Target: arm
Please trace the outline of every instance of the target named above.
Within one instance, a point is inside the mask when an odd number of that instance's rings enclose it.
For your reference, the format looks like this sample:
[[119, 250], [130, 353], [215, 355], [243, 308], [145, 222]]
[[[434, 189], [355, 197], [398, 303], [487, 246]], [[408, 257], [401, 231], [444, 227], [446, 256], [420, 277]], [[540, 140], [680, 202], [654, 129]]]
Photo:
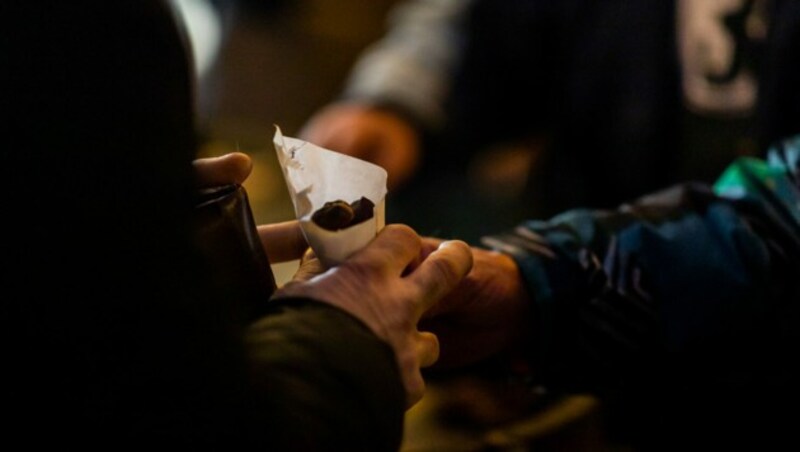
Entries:
[[[788, 308], [785, 304], [799, 290], [791, 269], [800, 268], [800, 215], [797, 211], [798, 185], [784, 161], [796, 168], [796, 148], [794, 158], [772, 158], [772, 165], [742, 160], [733, 165], [716, 186], [716, 192], [701, 186], [685, 185], [645, 198], [614, 212], [571, 211], [547, 222], [529, 222], [506, 236], [488, 240], [514, 254], [534, 300], [539, 334], [536, 357], [542, 380], [552, 385], [582, 390], [604, 391], [624, 384], [642, 364], [659, 364], [665, 358], [694, 375], [705, 370], [709, 378], [723, 378], [744, 358], [740, 352], [790, 335], [780, 323]], [[758, 182], [762, 176], [771, 178], [766, 182]], [[719, 359], [709, 361], [709, 352]]]
[[366, 50], [354, 67], [344, 91], [344, 98], [369, 103], [386, 104], [398, 107], [417, 121], [430, 127], [438, 126], [443, 118], [442, 105], [450, 84], [449, 80], [460, 56], [463, 45], [462, 22], [473, 1], [433, 0], [417, 0], [404, 3], [396, 8], [391, 16], [389, 32], [379, 41]]
[[249, 373], [254, 392], [249, 429], [257, 443], [262, 441], [269, 450], [323, 450], [340, 445], [350, 450], [397, 450], [401, 439], [405, 394], [391, 348], [355, 318], [328, 305], [307, 299], [294, 298], [275, 303], [246, 331], [246, 344], [250, 365]]
[[779, 434], [782, 419], [774, 415], [777, 406], [797, 396], [795, 366], [789, 365], [800, 341], [796, 327], [800, 286], [800, 189], [797, 176], [800, 141], [788, 141], [766, 162], [739, 160], [713, 188], [686, 184], [639, 200], [613, 211], [573, 210], [547, 221], [530, 221], [510, 232], [486, 238], [484, 244], [498, 251], [474, 250], [475, 267], [460, 286], [431, 312], [424, 326], [437, 334], [442, 344], [442, 363], [469, 364], [470, 351], [482, 346], [480, 357], [509, 350], [510, 344], [525, 345], [536, 383], [553, 394], [587, 392], [600, 396], [627, 435], [678, 443], [696, 432], [713, 441], [762, 438], [759, 433]]
[[472, 2], [447, 0], [420, 0], [405, 3], [393, 12], [390, 32], [366, 51], [354, 67], [341, 99], [315, 113], [300, 132], [306, 140], [327, 148], [373, 162], [385, 168], [389, 175], [389, 189], [398, 187], [411, 178], [419, 165], [421, 136], [425, 131], [439, 128], [444, 118], [443, 106], [463, 44], [461, 22]]
[[621, 422], [626, 435], [650, 441], [658, 438], [676, 445], [690, 437], [717, 443], [779, 438], [785, 427], [775, 413], [780, 405], [797, 397], [796, 373], [789, 364], [800, 342], [796, 327], [800, 286], [800, 187], [797, 176], [798, 140], [766, 162], [738, 160], [713, 188], [687, 184], [639, 200], [612, 212], [571, 211], [546, 222], [529, 222], [507, 234], [487, 239], [487, 244], [513, 255], [533, 301], [531, 358], [536, 380], [544, 387], [556, 393], [589, 392], [601, 396], [615, 420]]
[[[419, 315], [455, 286], [471, 267], [471, 255], [465, 243], [452, 242], [433, 248], [425, 248], [420, 238], [409, 228], [390, 224], [365, 248], [340, 265], [326, 271], [307, 246], [298, 221], [258, 226], [258, 232], [267, 255], [275, 262], [298, 259], [305, 253], [301, 266], [292, 280], [277, 291], [270, 302], [257, 304], [254, 320], [245, 327], [243, 335], [247, 389], [241, 394], [242, 410], [236, 411], [239, 436], [244, 443], [262, 445], [268, 448], [315, 450], [337, 447], [359, 450], [396, 450], [399, 444], [404, 408], [420, 399], [424, 388], [419, 368], [431, 365], [438, 358], [438, 342], [433, 335], [416, 331]], [[235, 153], [216, 158], [195, 160], [194, 165], [197, 184], [201, 186], [244, 182], [252, 165], [247, 154]]]
[[417, 332], [416, 326], [421, 314], [455, 286], [469, 270], [471, 259], [468, 248], [462, 243], [449, 242], [423, 256], [422, 241], [408, 228], [390, 224], [367, 247], [340, 265], [324, 272], [308, 271], [309, 267], [321, 268], [318, 259], [307, 258], [295, 279], [279, 290], [271, 302], [265, 306], [265, 314], [247, 330], [246, 339], [250, 379], [254, 394], [251, 432], [258, 440], [267, 428], [266, 443], [314, 450], [336, 446], [359, 450], [397, 450], [402, 429], [403, 409], [419, 400], [424, 389], [420, 368], [431, 365], [438, 358], [438, 342], [433, 334]]

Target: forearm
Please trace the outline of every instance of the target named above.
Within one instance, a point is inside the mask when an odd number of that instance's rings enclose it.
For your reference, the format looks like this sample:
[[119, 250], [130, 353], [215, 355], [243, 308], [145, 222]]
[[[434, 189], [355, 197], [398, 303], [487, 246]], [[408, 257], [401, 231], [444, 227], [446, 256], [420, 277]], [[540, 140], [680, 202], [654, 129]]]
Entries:
[[304, 299], [289, 299], [274, 303], [264, 316], [250, 327], [246, 336], [246, 346], [249, 354], [251, 386], [255, 388], [256, 399], [251, 406], [254, 436], [263, 436], [263, 443], [269, 447], [315, 450], [342, 448], [349, 450], [397, 450], [400, 443], [405, 396], [391, 349], [353, 317], [328, 305]]
[[461, 55], [463, 38], [462, 22], [472, 1], [444, 0], [418, 0], [405, 3], [395, 9], [391, 15], [390, 30], [385, 37], [367, 49], [354, 67], [346, 86], [344, 97], [397, 108], [404, 114], [425, 127], [434, 128], [440, 125], [444, 116], [443, 103], [449, 89], [452, 73]]
[[[534, 359], [540, 382], [553, 388], [571, 391], [613, 392], [647, 378], [656, 381], [668, 372], [680, 379], [711, 382], [725, 379], [740, 372], [738, 367], [749, 359], [759, 362], [758, 349], [771, 350], [788, 334], [781, 326], [781, 311], [797, 284], [787, 275], [800, 265], [790, 243], [774, 244], [776, 222], [749, 203], [736, 203], [716, 197], [708, 188], [686, 185], [644, 199], [613, 212], [572, 211], [546, 222], [530, 222], [488, 244], [514, 254], [535, 301], [538, 338]], [[755, 378], [756, 366], [739, 378]]]

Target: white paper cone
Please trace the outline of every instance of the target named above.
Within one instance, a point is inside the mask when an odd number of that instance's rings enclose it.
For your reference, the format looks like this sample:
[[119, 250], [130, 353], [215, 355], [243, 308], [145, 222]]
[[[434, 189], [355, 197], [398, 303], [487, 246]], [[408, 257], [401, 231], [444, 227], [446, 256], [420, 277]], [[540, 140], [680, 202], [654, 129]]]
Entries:
[[[385, 204], [387, 173], [383, 168], [365, 161], [328, 150], [298, 139], [284, 136], [276, 125], [274, 143], [278, 158], [296, 214], [308, 242], [325, 267], [338, 265], [369, 242], [385, 224]], [[327, 202], [341, 200], [350, 203], [364, 196], [375, 204], [373, 218], [348, 228], [337, 231], [331, 231], [321, 228], [311, 221], [311, 215]]]

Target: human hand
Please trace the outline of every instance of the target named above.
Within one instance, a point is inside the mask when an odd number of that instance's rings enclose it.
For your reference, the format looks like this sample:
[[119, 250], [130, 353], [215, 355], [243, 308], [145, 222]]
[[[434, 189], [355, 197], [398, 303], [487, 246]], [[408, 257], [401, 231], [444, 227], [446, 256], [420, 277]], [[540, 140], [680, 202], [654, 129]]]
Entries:
[[235, 152], [216, 157], [195, 159], [193, 162], [196, 184], [201, 188], [215, 187], [230, 184], [241, 184], [246, 180], [252, 169], [252, 160], [248, 155], [240, 152]]
[[[243, 184], [252, 170], [252, 160], [248, 155], [240, 152], [235, 152], [216, 157], [195, 159], [193, 162], [196, 184], [201, 188], [213, 187], [231, 184]], [[300, 259], [308, 246], [298, 221], [294, 220], [276, 224], [260, 225], [256, 228], [267, 256], [273, 264]]]
[[404, 225], [389, 225], [384, 228], [370, 244], [343, 263], [322, 273], [321, 263], [309, 251], [296, 277], [277, 291], [274, 297], [307, 297], [336, 306], [359, 319], [394, 350], [409, 407], [421, 399], [425, 386], [419, 368], [432, 365], [439, 357], [439, 343], [434, 334], [417, 331], [417, 324], [423, 313], [455, 287], [469, 271], [472, 265], [472, 257], [469, 247], [464, 242], [452, 241], [438, 243], [435, 249], [423, 250], [421, 238], [412, 230]]
[[412, 126], [399, 116], [389, 111], [354, 103], [337, 103], [329, 106], [316, 113], [300, 132], [301, 138], [322, 147], [374, 163], [384, 168], [388, 174], [387, 187], [391, 190], [402, 185], [412, 176], [418, 166], [420, 153], [417, 133]]
[[[420, 323], [420, 330], [433, 332], [439, 339], [441, 346], [441, 358], [435, 367], [442, 369], [470, 365], [508, 350], [524, 342], [531, 329], [531, 301], [522, 281], [516, 262], [509, 255], [472, 247], [474, 265], [470, 272], [451, 293], [425, 314]], [[424, 238], [424, 246], [432, 250], [441, 243], [440, 239]]]

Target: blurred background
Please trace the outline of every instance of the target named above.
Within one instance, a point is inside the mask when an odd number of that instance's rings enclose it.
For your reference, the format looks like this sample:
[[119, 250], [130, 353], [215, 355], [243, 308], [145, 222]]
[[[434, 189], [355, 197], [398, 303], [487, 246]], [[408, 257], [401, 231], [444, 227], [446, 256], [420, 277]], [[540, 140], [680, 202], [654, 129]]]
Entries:
[[[255, 164], [252, 175], [245, 184], [257, 224], [294, 219], [294, 212], [277, 161], [272, 142], [276, 124], [286, 136], [294, 136], [312, 113], [338, 95], [348, 71], [360, 51], [384, 32], [386, 15], [394, 0], [174, 0], [180, 12], [185, 16], [187, 29], [191, 38], [198, 75], [198, 111], [203, 144], [200, 155], [213, 156], [238, 150], [250, 154]], [[276, 278], [281, 282], [290, 277], [297, 263], [275, 265]]]

